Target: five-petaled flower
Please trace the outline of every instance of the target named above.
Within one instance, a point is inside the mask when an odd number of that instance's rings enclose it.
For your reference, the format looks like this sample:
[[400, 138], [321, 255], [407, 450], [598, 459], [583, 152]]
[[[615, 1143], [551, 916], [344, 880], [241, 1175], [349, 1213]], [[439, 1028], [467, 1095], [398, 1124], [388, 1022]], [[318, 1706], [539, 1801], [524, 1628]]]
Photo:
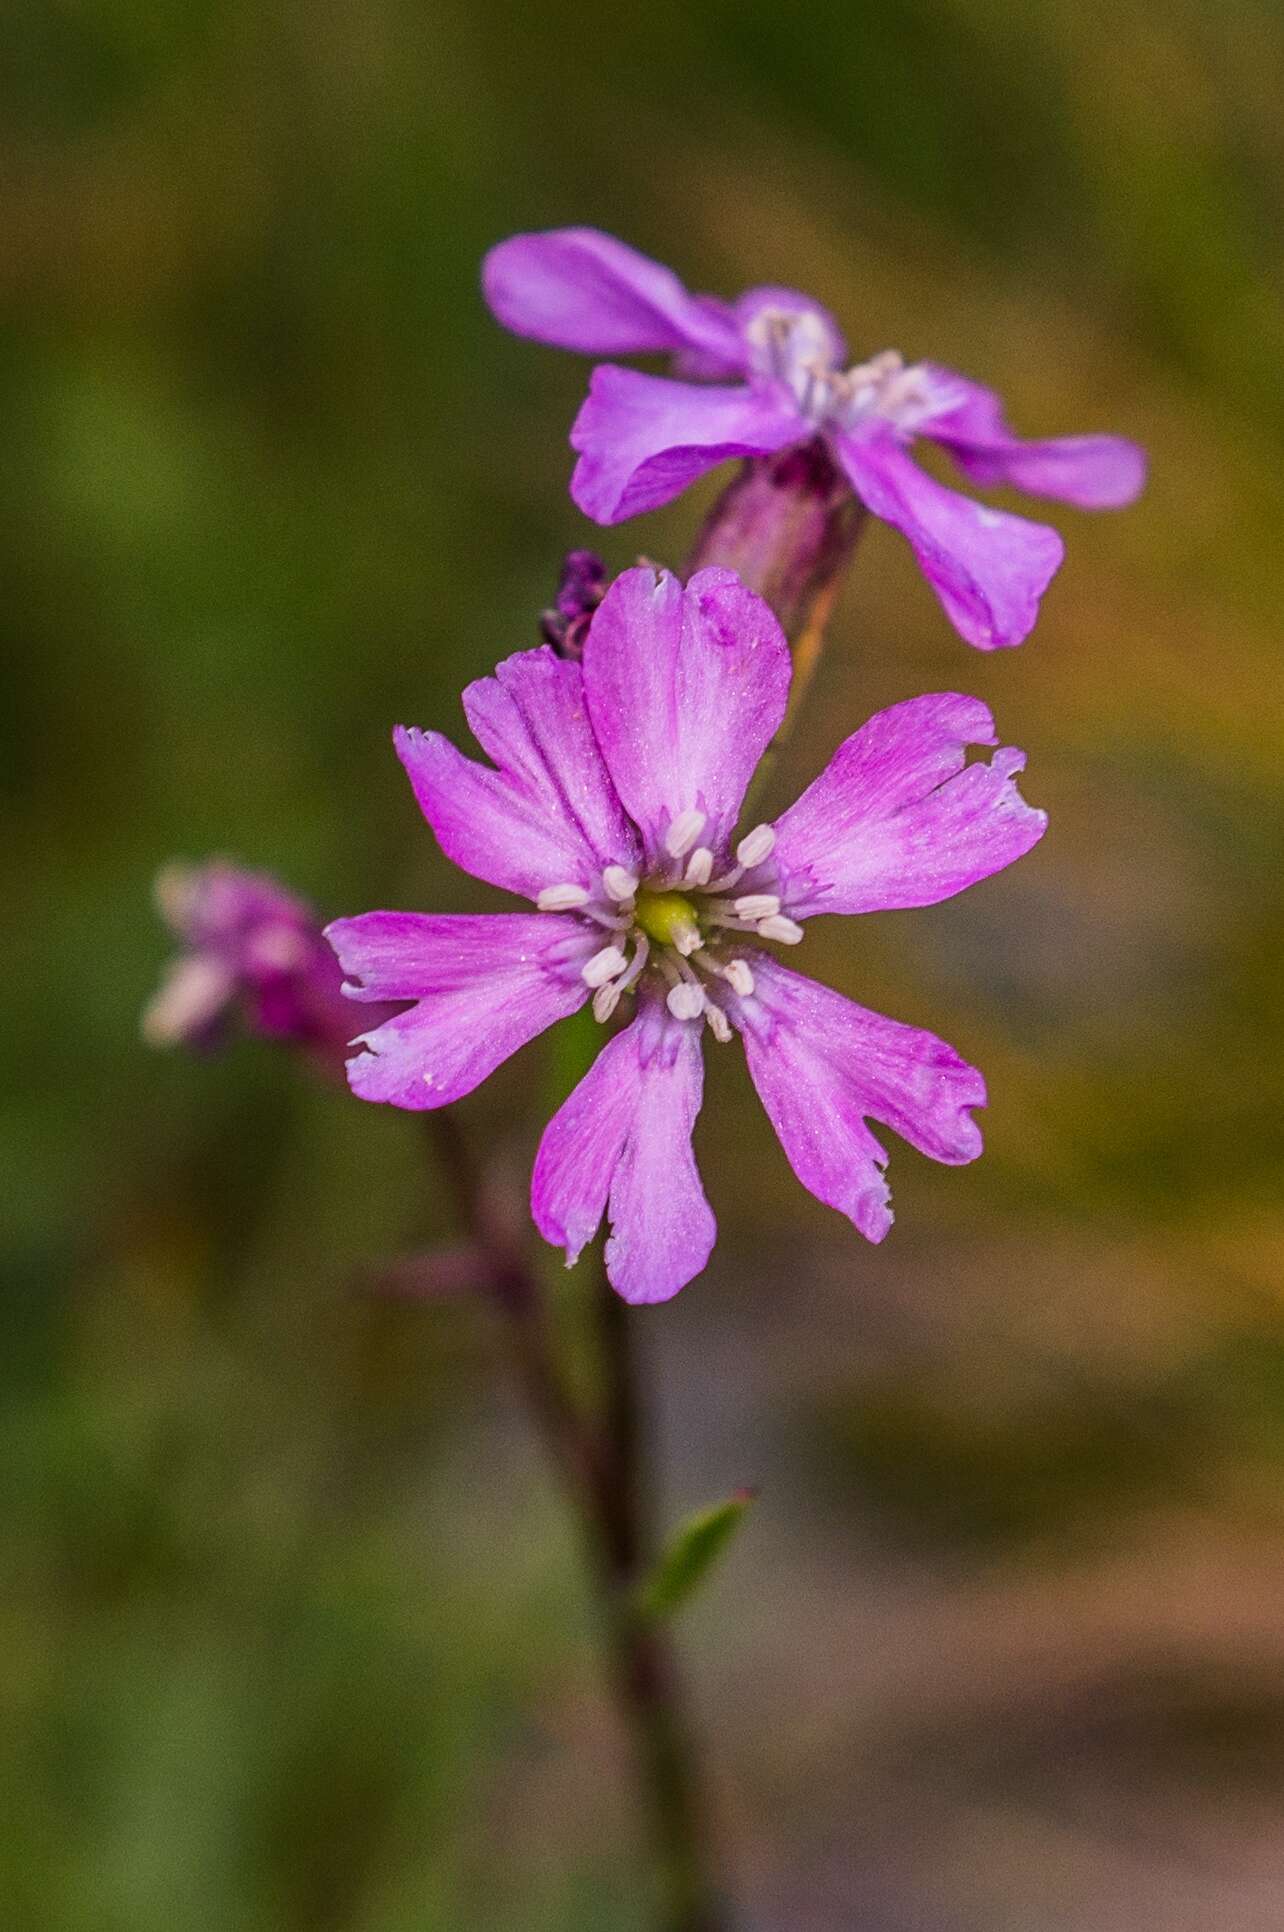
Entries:
[[672, 352], [678, 381], [604, 364], [596, 369], [570, 438], [579, 459], [570, 488], [576, 504], [591, 518], [610, 525], [670, 501], [695, 479], [730, 458], [762, 456], [821, 437], [866, 509], [903, 532], [952, 623], [967, 641], [983, 649], [1020, 644], [1036, 622], [1039, 599], [1063, 558], [1062, 541], [1054, 529], [975, 502], [935, 481], [913, 462], [908, 447], [919, 436], [943, 446], [966, 476], [982, 485], [1002, 484], [1090, 509], [1131, 503], [1144, 482], [1145, 456], [1133, 442], [1102, 434], [1023, 442], [1009, 431], [996, 394], [934, 363], [907, 364], [892, 350], [847, 367], [844, 339], [829, 312], [801, 293], [778, 287], [754, 287], [732, 304], [688, 292], [670, 271], [598, 230], [577, 228], [513, 237], [491, 250], [483, 271], [484, 294], [498, 319], [517, 334], [594, 355]]
[[305, 1048], [338, 1072], [353, 1031], [351, 1007], [342, 995], [342, 977], [312, 909], [272, 877], [218, 858], [199, 865], [169, 864], [158, 875], [155, 888], [158, 910], [183, 945], [141, 1018], [144, 1039], [156, 1046], [183, 1044], [203, 1050], [222, 1044], [237, 1016], [250, 1033]]
[[1024, 756], [1011, 748], [968, 764], [966, 747], [997, 743], [985, 705], [954, 693], [925, 696], [884, 710], [840, 746], [826, 770], [776, 821], [737, 828], [748, 784], [784, 716], [791, 674], [789, 651], [772, 611], [725, 569], [700, 571], [685, 588], [671, 575], [637, 567], [616, 580], [592, 619], [580, 665], [543, 648], [513, 656], [463, 694], [468, 723], [495, 768], [472, 762], [440, 735], [399, 728], [394, 740], [423, 812], [447, 856], [476, 877], [533, 901], [535, 910], [476, 916], [373, 912], [327, 928], [356, 1000], [417, 1002], [363, 1037], [348, 1074], [357, 1095], [411, 1109], [435, 1108], [467, 1094], [520, 1046], [588, 1001], [602, 1023], [630, 996], [635, 1009], [546, 1128], [535, 1163], [531, 1202], [537, 1227], [573, 1261], [608, 1215], [607, 1268], [615, 1288], [630, 1301], [664, 1301], [704, 1268], [716, 1230], [694, 1163], [691, 1138], [702, 1095], [702, 1035], [743, 1036], [751, 1076], [799, 1180], [877, 1242], [891, 1225], [885, 1152], [866, 1124], [873, 1117], [940, 1162], [970, 1162], [982, 1147], [970, 1109], [985, 1102], [983, 1077], [933, 1034], [879, 1016], [787, 968], [769, 948], [800, 943], [809, 917], [934, 904], [1010, 864], [1041, 837], [1046, 818], [1023, 801], [1014, 782]]

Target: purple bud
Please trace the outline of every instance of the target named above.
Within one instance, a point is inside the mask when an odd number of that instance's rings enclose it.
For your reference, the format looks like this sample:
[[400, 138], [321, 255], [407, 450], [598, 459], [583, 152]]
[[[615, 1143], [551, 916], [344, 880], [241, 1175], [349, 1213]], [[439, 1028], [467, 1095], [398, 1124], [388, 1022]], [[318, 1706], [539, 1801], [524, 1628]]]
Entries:
[[554, 607], [541, 613], [539, 630], [542, 640], [563, 657], [578, 661], [582, 654], [584, 639], [593, 614], [605, 593], [607, 577], [605, 567], [600, 557], [588, 550], [573, 550], [565, 556]]

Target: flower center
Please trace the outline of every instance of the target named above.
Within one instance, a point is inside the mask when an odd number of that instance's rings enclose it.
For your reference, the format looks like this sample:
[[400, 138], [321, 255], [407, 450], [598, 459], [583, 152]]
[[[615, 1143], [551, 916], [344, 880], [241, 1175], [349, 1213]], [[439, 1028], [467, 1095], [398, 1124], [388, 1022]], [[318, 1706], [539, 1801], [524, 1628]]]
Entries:
[[706, 824], [705, 813], [695, 807], [675, 818], [666, 831], [658, 869], [645, 881], [618, 863], [606, 866], [595, 889], [572, 883], [549, 885], [538, 894], [537, 905], [544, 911], [575, 914], [593, 926], [598, 945], [580, 967], [581, 978], [592, 991], [594, 1017], [604, 1023], [646, 973], [676, 1020], [708, 1024], [718, 1040], [730, 1039], [731, 1029], [724, 1003], [730, 995], [747, 1000], [754, 992], [753, 966], [737, 952], [743, 934], [792, 946], [803, 938], [802, 928], [784, 912], [774, 871], [768, 865], [776, 838], [771, 825], [758, 825], [736, 844], [734, 856], [719, 866], [712, 848], [698, 842]]
[[639, 892], [634, 913], [635, 923], [650, 940], [661, 946], [679, 946], [683, 938], [700, 928], [696, 908], [691, 898], [679, 891], [649, 888], [644, 886]]
[[744, 331], [754, 372], [782, 383], [789, 389], [801, 415], [816, 426], [852, 432], [878, 420], [909, 436], [927, 419], [945, 411], [956, 399], [953, 387], [927, 364], [907, 365], [899, 352], [890, 349], [843, 371], [835, 366], [829, 331], [823, 317], [814, 311], [765, 308], [757, 313]]

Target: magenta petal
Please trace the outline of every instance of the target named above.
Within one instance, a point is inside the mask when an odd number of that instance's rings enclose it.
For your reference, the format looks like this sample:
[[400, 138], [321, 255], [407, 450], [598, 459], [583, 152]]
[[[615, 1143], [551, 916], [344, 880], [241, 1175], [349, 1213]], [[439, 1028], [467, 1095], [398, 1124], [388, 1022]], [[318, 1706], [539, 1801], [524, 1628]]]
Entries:
[[888, 1156], [867, 1125], [868, 1117], [885, 1124], [924, 1154], [944, 1164], [968, 1163], [982, 1152], [981, 1136], [969, 1110], [986, 1102], [983, 1076], [934, 1035], [883, 1017], [761, 955], [753, 955], [754, 997], [734, 1003], [733, 1016], [742, 1031], [752, 1079], [796, 1176], [816, 1197], [846, 1215], [871, 1242], [882, 1241], [893, 1220], [885, 1174]]
[[579, 970], [598, 943], [596, 934], [580, 919], [550, 914], [463, 916], [378, 912], [333, 922], [325, 932], [350, 982], [346, 989], [356, 1001], [415, 999], [418, 1004], [353, 1041], [369, 1049], [348, 1062], [349, 1084], [360, 1097], [415, 1110], [436, 1108], [469, 1092], [521, 1046], [582, 1005], [589, 995]]
[[742, 386], [695, 385], [607, 365], [594, 369], [588, 394], [572, 428], [570, 442], [579, 456], [570, 491], [580, 510], [600, 523], [614, 524], [668, 502], [703, 474], [731, 458], [772, 452], [806, 438], [808, 431], [781, 385]]
[[983, 650], [1018, 644], [1026, 637], [1037, 619], [1039, 600], [1063, 558], [1063, 544], [1055, 530], [972, 501], [929, 478], [891, 437], [864, 440], [844, 434], [835, 438], [839, 459], [855, 489], [872, 513], [896, 527], [906, 536], [951, 621], [966, 641]]
[[393, 739], [421, 808], [447, 856], [474, 876], [533, 899], [547, 886], [570, 883], [588, 886], [607, 863], [633, 864], [638, 842], [619, 805], [588, 720], [580, 668], [544, 648], [513, 656], [464, 691], [464, 708], [475, 735], [500, 768], [494, 771], [467, 758], [439, 734], [398, 727]]
[[765, 601], [747, 590], [731, 571], [714, 567], [697, 573], [685, 589], [672, 574], [641, 567], [621, 574], [593, 617], [584, 652], [585, 689], [594, 730], [619, 797], [643, 833], [648, 855], [661, 858], [665, 833], [674, 819], [693, 809], [706, 815], [699, 842], [718, 852], [731, 833], [750, 777], [785, 715], [791, 671], [789, 651], [777, 621]]
[[943, 900], [1012, 863], [1036, 843], [1046, 828], [1046, 813], [1028, 806], [1016, 788], [1015, 775], [1024, 767], [1024, 754], [1012, 748], [998, 750], [992, 760], [965, 764], [968, 745], [995, 745], [996, 735], [990, 710], [978, 700], [945, 692], [907, 701], [881, 712], [839, 747], [826, 769], [776, 823], [775, 862], [786, 910], [794, 917], [920, 906]]
[[729, 372], [741, 366], [741, 344], [731, 311], [709, 297], [692, 296], [671, 271], [606, 234], [588, 227], [514, 236], [491, 249], [484, 262], [482, 278], [485, 298], [500, 323], [520, 335], [585, 353], [613, 355], [687, 349], [715, 360]]
[[607, 1273], [614, 1287], [630, 1303], [667, 1301], [705, 1267], [717, 1230], [696, 1170], [691, 1138], [702, 1097], [703, 1071], [699, 1027], [671, 1020], [659, 1002], [647, 1002], [626, 1030], [612, 1039], [545, 1129], [532, 1179], [532, 1213], [544, 1238], [566, 1249], [569, 1266], [595, 1234], [605, 1211], [612, 1225], [606, 1248]]
[[1086, 509], [1122, 507], [1132, 503], [1146, 482], [1146, 453], [1133, 441], [1100, 433], [1034, 441], [1021, 440], [1007, 427], [1000, 398], [992, 391], [942, 369], [937, 371], [943, 386], [961, 399], [954, 406], [921, 425], [921, 432], [944, 446], [964, 473], [981, 485], [1010, 485], [1034, 495], [1052, 498]]

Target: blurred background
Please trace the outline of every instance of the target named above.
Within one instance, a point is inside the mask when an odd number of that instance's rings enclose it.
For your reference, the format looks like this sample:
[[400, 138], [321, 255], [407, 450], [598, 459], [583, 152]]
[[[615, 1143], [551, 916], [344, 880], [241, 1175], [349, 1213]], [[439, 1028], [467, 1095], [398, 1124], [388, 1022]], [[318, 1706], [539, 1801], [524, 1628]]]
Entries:
[[[723, 1568], [680, 1625], [743, 1926], [757, 1932], [1267, 1932], [1284, 1888], [1284, 1497], [1279, 533], [1284, 506], [1279, 99], [1284, 24], [1271, 0], [880, 0], [531, 9], [395, 0], [9, 0], [0, 77], [3, 693], [8, 939], [0, 1460], [6, 1547], [0, 1605], [0, 1919], [25, 1932], [644, 1932], [650, 1922], [627, 1760], [601, 1681], [575, 1547], [479, 1307], [380, 1303], [352, 1292], [354, 1269], [452, 1232], [412, 1121], [356, 1102], [262, 1045], [204, 1063], [143, 1049], [137, 1019], [170, 949], [148, 899], [158, 864], [220, 851], [277, 871], [324, 912], [496, 904], [437, 855], [387, 743], [394, 721], [459, 730], [460, 684], [533, 639], [564, 549], [595, 539], [568, 502], [566, 434], [587, 365], [501, 333], [477, 296], [482, 251], [512, 230], [599, 224], [719, 293], [771, 280], [811, 289], [842, 317], [857, 355], [893, 344], [999, 386], [1027, 434], [1112, 428], [1150, 446], [1151, 487], [1126, 514], [1055, 512], [1069, 555], [1027, 647], [987, 658], [956, 639], [892, 531], [867, 534], [789, 770], [799, 784], [870, 709], [922, 690], [961, 687], [992, 702], [1053, 830], [1023, 865], [947, 906], [816, 931], [806, 966], [876, 1008], [943, 1033], [990, 1077], [986, 1159], [960, 1171], [894, 1148], [895, 1231], [876, 1252], [796, 1187], [734, 1055], [716, 1056], [697, 1146], [723, 1233], [708, 1273], [669, 1307], [636, 1317], [655, 1392], [666, 1517], [746, 1482], [763, 1493]], [[521, 1172], [557, 1075], [536, 1045], [464, 1107]], [[683, 557], [701, 505], [692, 500], [600, 538], [610, 565]]]

